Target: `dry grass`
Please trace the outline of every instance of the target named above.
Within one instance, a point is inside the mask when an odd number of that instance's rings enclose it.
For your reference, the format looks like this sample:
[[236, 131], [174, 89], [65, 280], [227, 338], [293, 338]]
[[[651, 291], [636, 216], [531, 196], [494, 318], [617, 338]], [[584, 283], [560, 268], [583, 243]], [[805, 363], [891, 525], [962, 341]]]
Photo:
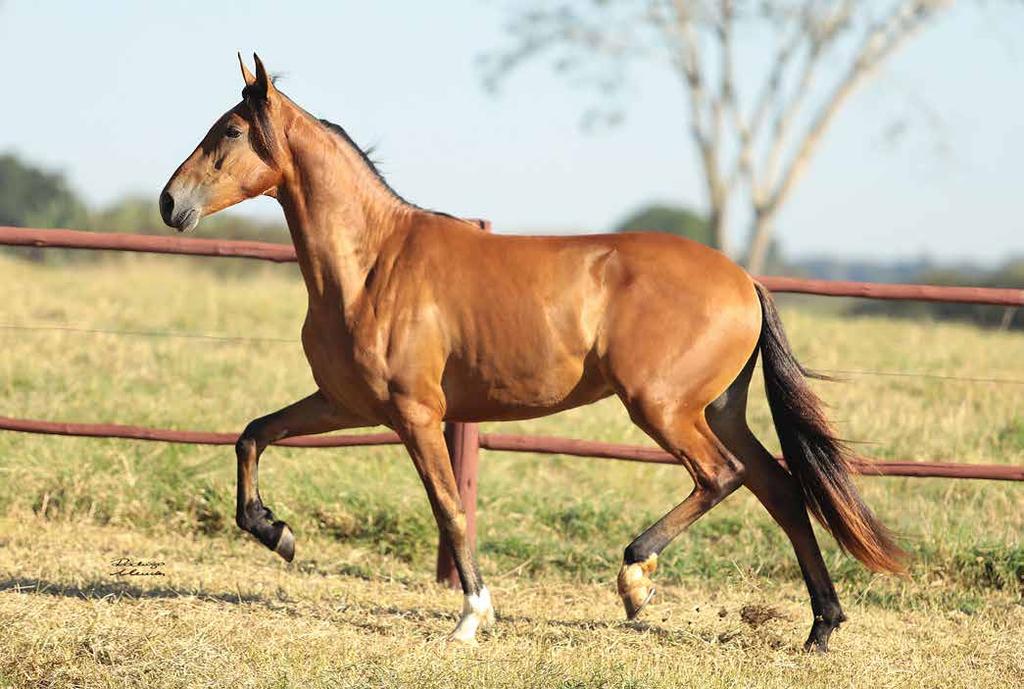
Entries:
[[[640, 529], [686, 495], [688, 483], [678, 468], [487, 452], [482, 464], [479, 522], [482, 567], [504, 619], [476, 651], [448, 650], [439, 642], [454, 623], [459, 597], [429, 583], [436, 533], [414, 471], [398, 449], [269, 450], [262, 471], [264, 498], [297, 529], [297, 563], [287, 567], [232, 527], [234, 456], [226, 449], [0, 433], [0, 617], [0, 685], [27, 686], [669, 686], [1011, 686], [1022, 671], [1024, 485], [983, 482], [864, 478], [865, 499], [903, 535], [915, 559], [910, 580], [872, 577], [821, 539], [851, 621], [834, 638], [829, 658], [806, 657], [798, 651], [811, 622], [795, 562], [783, 535], [748, 494], [736, 494], [667, 550], [659, 571], [660, 594], [644, 625], [625, 626], [612, 583], [623, 547]], [[0, 389], [5, 415], [230, 430], [313, 389], [296, 339], [306, 297], [292, 267], [261, 267], [222, 278], [190, 261], [164, 258], [59, 267], [35, 266], [0, 257], [1, 323], [18, 326], [45, 323], [139, 331], [185, 331], [294, 339], [294, 343], [238, 342], [1, 329]], [[845, 436], [870, 441], [864, 453], [882, 457], [1024, 463], [1024, 386], [853, 376], [848, 383], [820, 386]], [[1024, 337], [957, 325], [839, 317], [789, 308], [783, 315], [797, 351], [808, 364], [826, 369], [907, 370], [1024, 379]], [[505, 425], [501, 429], [646, 443], [614, 400], [546, 419]], [[167, 577], [124, 580], [108, 576], [109, 559], [121, 555], [167, 561]], [[773, 445], [767, 411], [755, 390], [751, 424]]]
[[[591, 687], [747, 686], [782, 687], [1017, 687], [1024, 663], [1020, 634], [1024, 608], [1007, 602], [977, 614], [882, 610], [850, 599], [847, 606], [854, 621], [835, 635], [835, 651], [823, 658], [803, 654], [798, 643], [806, 631], [805, 606], [798, 585], [709, 587], [698, 582], [666, 587], [656, 608], [643, 624], [625, 625], [611, 585], [568, 585], [560, 579], [491, 578], [501, 620], [476, 649], [449, 648], [443, 638], [455, 623], [458, 595], [427, 582], [425, 577], [353, 578], [313, 564], [285, 566], [254, 544], [148, 536], [109, 527], [72, 528], [29, 520], [5, 525], [6, 545], [0, 552], [0, 613], [5, 649], [0, 665], [0, 677], [17, 686], [147, 687], [348, 687], [381, 686]], [[109, 560], [125, 555], [163, 560], [166, 577], [111, 578]], [[767, 619], [743, 621], [745, 607], [770, 604], [778, 611]], [[344, 548], [322, 543], [325, 561], [351, 558]]]

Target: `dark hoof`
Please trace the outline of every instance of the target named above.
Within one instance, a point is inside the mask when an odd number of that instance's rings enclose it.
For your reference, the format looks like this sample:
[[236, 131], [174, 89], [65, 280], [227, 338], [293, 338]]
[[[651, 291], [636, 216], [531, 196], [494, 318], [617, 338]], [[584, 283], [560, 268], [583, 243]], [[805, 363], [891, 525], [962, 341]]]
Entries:
[[280, 521], [281, 533], [273, 550], [287, 562], [292, 562], [295, 554], [295, 539], [292, 530], [284, 523]]
[[846, 618], [842, 614], [838, 618], [833, 621], [827, 621], [823, 619], [816, 619], [812, 626], [810, 634], [804, 645], [804, 651], [810, 653], [819, 653], [823, 654], [828, 652], [828, 642], [832, 632], [838, 629], [840, 625]]

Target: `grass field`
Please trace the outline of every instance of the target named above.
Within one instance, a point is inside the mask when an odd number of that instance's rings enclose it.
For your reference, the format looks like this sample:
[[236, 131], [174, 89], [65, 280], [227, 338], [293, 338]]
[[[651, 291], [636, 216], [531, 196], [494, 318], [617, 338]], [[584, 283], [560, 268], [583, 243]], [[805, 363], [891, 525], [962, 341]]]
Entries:
[[[267, 450], [261, 472], [263, 498], [297, 531], [298, 558], [289, 566], [233, 528], [234, 459], [230, 449], [0, 433], [0, 686], [794, 686], [1015, 686], [1024, 671], [1024, 485], [932, 479], [861, 479], [865, 500], [900, 534], [914, 561], [907, 580], [871, 576], [821, 535], [825, 553], [850, 618], [823, 659], [798, 652], [811, 622], [796, 563], [782, 533], [747, 493], [736, 493], [667, 549], [658, 573], [659, 595], [639, 625], [625, 625], [613, 585], [622, 549], [637, 532], [684, 497], [690, 484], [681, 468], [573, 458], [484, 453], [480, 475], [479, 546], [482, 569], [496, 600], [500, 625], [475, 649], [448, 649], [440, 642], [455, 621], [460, 597], [431, 583], [436, 534], [416, 473], [399, 449]], [[306, 296], [294, 267], [255, 265], [222, 278], [195, 260], [138, 257], [101, 263], [44, 267], [0, 256], [1, 327], [0, 388], [4, 415], [230, 431], [313, 390], [297, 339]], [[843, 435], [874, 457], [1023, 464], [1024, 385], [850, 374], [846, 383], [817, 384]], [[904, 371], [1024, 380], [1024, 337], [958, 325], [843, 317], [791, 307], [782, 311], [794, 347], [807, 365], [828, 370]], [[502, 425], [503, 430], [646, 443], [614, 399], [547, 419]], [[267, 339], [241, 341], [24, 329], [44, 324], [141, 332], [190, 332]], [[166, 562], [161, 577], [111, 577], [111, 559], [125, 557]], [[771, 448], [776, 445], [758, 386], [750, 413], [752, 426]]]

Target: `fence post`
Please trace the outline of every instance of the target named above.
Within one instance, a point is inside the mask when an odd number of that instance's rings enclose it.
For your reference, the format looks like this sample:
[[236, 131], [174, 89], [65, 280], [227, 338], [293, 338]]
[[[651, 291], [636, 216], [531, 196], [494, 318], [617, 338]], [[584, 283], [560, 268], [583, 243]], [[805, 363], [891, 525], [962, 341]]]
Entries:
[[[444, 436], [466, 517], [466, 540], [475, 550], [476, 540], [476, 512], [479, 453], [479, 426], [474, 423], [447, 422], [444, 427]], [[447, 584], [448, 588], [459, 589], [461, 585], [450, 547], [443, 534], [439, 534], [436, 576], [438, 583]], [[489, 232], [492, 224], [485, 220], [476, 220], [482, 230]]]

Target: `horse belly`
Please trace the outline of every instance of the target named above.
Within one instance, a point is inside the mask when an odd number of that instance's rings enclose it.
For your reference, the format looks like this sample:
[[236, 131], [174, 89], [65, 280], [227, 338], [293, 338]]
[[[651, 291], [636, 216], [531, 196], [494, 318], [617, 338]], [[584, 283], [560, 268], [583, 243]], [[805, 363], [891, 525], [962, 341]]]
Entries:
[[442, 385], [446, 399], [446, 419], [461, 421], [495, 421], [534, 418], [594, 402], [609, 395], [613, 392], [588, 356], [575, 361], [565, 361], [531, 368], [520, 365], [502, 366], [494, 361], [491, 365], [461, 366], [453, 361], [446, 371]]
[[572, 265], [552, 269], [562, 279], [542, 290], [537, 288], [540, 279], [506, 283], [507, 292], [492, 283], [486, 291], [491, 300], [458, 325], [455, 350], [449, 357], [442, 381], [449, 416], [454, 420], [505, 420], [533, 418], [593, 402], [612, 393], [598, 365], [597, 342], [607, 297], [595, 276], [594, 260], [604, 260], [604, 253], [592, 260], [588, 257], [577, 258]]

